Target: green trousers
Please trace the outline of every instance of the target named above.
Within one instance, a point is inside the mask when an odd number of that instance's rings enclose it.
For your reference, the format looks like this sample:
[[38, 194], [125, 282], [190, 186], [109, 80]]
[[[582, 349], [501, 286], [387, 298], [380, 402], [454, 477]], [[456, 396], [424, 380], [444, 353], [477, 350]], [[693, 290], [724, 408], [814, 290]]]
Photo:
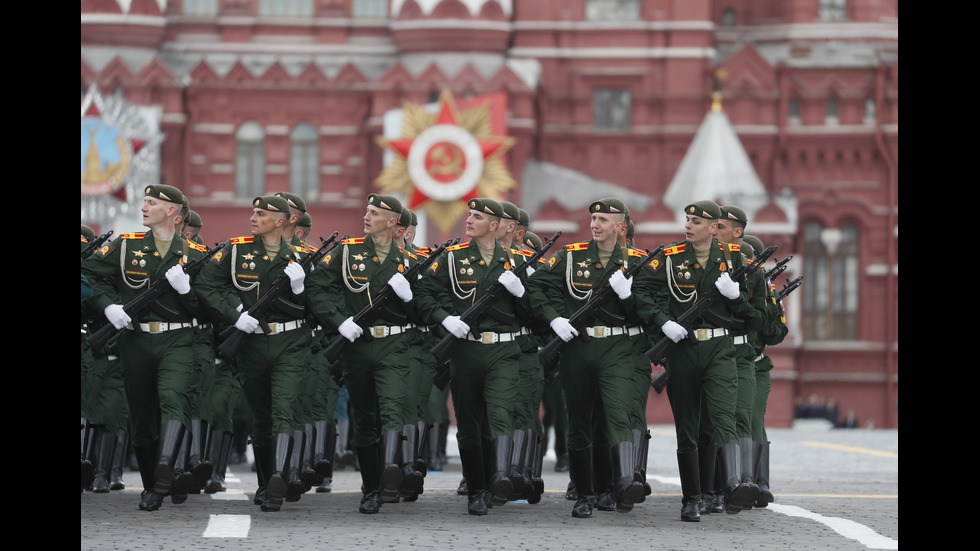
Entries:
[[736, 434], [739, 438], [751, 437], [752, 429], [752, 418], [756, 392], [755, 355], [752, 345], [748, 343], [735, 345], [736, 353], [738, 388], [736, 404]]
[[720, 446], [737, 440], [735, 428], [735, 414], [738, 386], [734, 344], [730, 337], [719, 337], [710, 340], [694, 343], [686, 339], [670, 346], [666, 354], [667, 385], [666, 390], [673, 414], [677, 439], [677, 451], [683, 453], [696, 451], [699, 437], [699, 426], [702, 413], [702, 400], [704, 400], [705, 414], [711, 423], [714, 441]]
[[768, 399], [771, 389], [771, 371], [773, 367], [773, 362], [768, 356], [764, 356], [757, 362], [755, 362], [755, 398], [752, 412], [751, 435], [752, 439], [758, 442], [766, 442], [768, 439], [765, 427], [765, 417]]
[[345, 346], [339, 360], [342, 364], [344, 381], [349, 393], [353, 429], [357, 446], [368, 446], [377, 441], [383, 433], [390, 431], [401, 432], [405, 424], [404, 413], [405, 394], [408, 389], [409, 365], [409, 336], [406, 332], [381, 338], [373, 338], [366, 334]]
[[482, 440], [492, 440], [499, 436], [512, 436], [513, 431], [512, 404], [517, 391], [520, 363], [520, 347], [513, 341], [490, 344], [458, 339], [450, 350], [451, 389], [457, 424], [457, 440], [461, 449], [471, 449], [482, 445]]

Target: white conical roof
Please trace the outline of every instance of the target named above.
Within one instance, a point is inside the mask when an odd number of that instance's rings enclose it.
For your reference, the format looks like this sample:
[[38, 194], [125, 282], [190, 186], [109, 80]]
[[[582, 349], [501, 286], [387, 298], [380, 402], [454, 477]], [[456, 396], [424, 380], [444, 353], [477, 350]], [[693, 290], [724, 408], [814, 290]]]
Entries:
[[720, 99], [716, 94], [714, 104], [702, 123], [663, 198], [664, 203], [683, 218], [681, 211], [686, 205], [699, 200], [713, 200], [722, 205], [736, 205], [743, 209], [751, 220], [753, 214], [767, 202], [767, 194], [730, 122], [720, 106]]

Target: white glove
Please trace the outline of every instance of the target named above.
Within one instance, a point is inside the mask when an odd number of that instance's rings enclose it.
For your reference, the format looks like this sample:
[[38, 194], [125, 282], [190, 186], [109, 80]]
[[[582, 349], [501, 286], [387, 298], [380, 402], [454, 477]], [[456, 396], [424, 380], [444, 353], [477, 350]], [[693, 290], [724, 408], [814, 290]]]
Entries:
[[531, 276], [535, 271], [535, 269], [529, 266], [526, 269], [527, 276]]
[[502, 273], [498, 279], [499, 282], [513, 295], [518, 298], [522, 297], [525, 292], [525, 288], [519, 278], [511, 271], [507, 270]]
[[677, 343], [683, 338], [687, 336], [688, 332], [683, 326], [672, 320], [669, 320], [660, 328], [666, 337]]
[[731, 300], [737, 299], [740, 294], [739, 284], [730, 279], [729, 272], [725, 272], [716, 280], [715, 285], [721, 293], [722, 295]]
[[241, 312], [242, 312], [243, 308], [243, 306], [244, 305], [240, 304], [236, 307], [236, 311]]
[[175, 265], [166, 272], [165, 275], [171, 286], [181, 295], [188, 294], [191, 288], [189, 276], [180, 265]]
[[390, 285], [395, 294], [405, 302], [411, 301], [413, 297], [411, 286], [407, 279], [400, 273], [395, 273], [388, 281], [388, 285]]
[[458, 338], [465, 338], [470, 329], [468, 325], [461, 320], [459, 316], [450, 315], [443, 320], [442, 325], [448, 332]]
[[363, 329], [358, 324], [354, 322], [352, 317], [349, 317], [339, 326], [338, 330], [340, 334], [351, 342], [353, 342], [363, 334]]
[[245, 333], [252, 333], [259, 327], [259, 321], [255, 318], [249, 315], [247, 311], [242, 313], [235, 323], [235, 327]]
[[631, 294], [632, 278], [626, 278], [622, 270], [617, 270], [610, 278], [609, 283], [612, 288], [619, 298], [623, 300], [628, 298]]
[[579, 334], [577, 329], [569, 323], [568, 318], [562, 317], [557, 317], [550, 322], [550, 325], [554, 332], [565, 342], [569, 342], [573, 338]]
[[285, 274], [289, 277], [291, 289], [294, 295], [300, 295], [304, 290], [304, 281], [306, 276], [306, 272], [300, 264], [292, 261], [284, 270]]
[[111, 304], [104, 309], [104, 313], [108, 321], [118, 330], [125, 328], [132, 321], [130, 316], [125, 311], [122, 305], [116, 304]]

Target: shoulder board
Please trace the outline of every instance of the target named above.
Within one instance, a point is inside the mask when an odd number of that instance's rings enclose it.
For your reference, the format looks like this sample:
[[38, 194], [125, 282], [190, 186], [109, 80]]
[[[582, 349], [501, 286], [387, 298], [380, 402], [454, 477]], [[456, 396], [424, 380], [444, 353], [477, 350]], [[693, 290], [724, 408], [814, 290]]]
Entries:
[[465, 249], [469, 247], [470, 242], [468, 240], [467, 242], [458, 244], [447, 248], [446, 251], [453, 251]]
[[645, 258], [647, 256], [645, 252], [641, 250], [637, 249], [629, 248], [628, 251], [629, 256]]
[[401, 253], [402, 252], [403, 256], [406, 256], [412, 259], [416, 259], [418, 258], [415, 254], [410, 251], [406, 249], [402, 249], [400, 248]]
[[419, 247], [415, 249], [416, 254], [420, 253], [424, 253], [427, 254], [431, 252], [431, 248], [427, 247]]
[[301, 253], [309, 253], [313, 252], [310, 249], [303, 245], [290, 245], [294, 252]]
[[518, 254], [527, 257], [529, 257], [536, 253], [532, 252], [534, 251], [530, 251], [522, 249], [511, 249], [512, 254]]
[[[740, 246], [736, 244], [729, 243], [728, 246], [729, 251], [740, 251]], [[722, 251], [724, 251], [725, 245], [726, 244], [720, 243], [719, 242], [719, 246]]]
[[120, 236], [121, 239], [143, 239], [145, 235], [145, 232], [134, 232], [132, 233], [125, 233]]
[[240, 237], [235, 237], [230, 240], [230, 244], [234, 245], [239, 244], [245, 244], [252, 243], [254, 239], [254, 236], [244, 236]]
[[196, 242], [188, 241], [188, 246], [193, 249], [199, 252], [205, 253], [209, 250], [206, 246], [196, 243]]
[[415, 252], [416, 256], [419, 257], [424, 258], [428, 258], [429, 254], [428, 250], [422, 251], [424, 250], [417, 249]]
[[81, 237], [81, 243], [88, 243], [88, 239], [83, 235]]
[[578, 243], [570, 244], [565, 247], [566, 251], [570, 251], [587, 250], [589, 242], [580, 242]]
[[685, 250], [685, 244], [681, 244], [675, 246], [669, 247], [664, 250], [664, 255], [672, 255], [680, 253]]
[[340, 243], [344, 244], [342, 245], [360, 244], [364, 243], [364, 238], [362, 237], [360, 238], [351, 238], [344, 240]]

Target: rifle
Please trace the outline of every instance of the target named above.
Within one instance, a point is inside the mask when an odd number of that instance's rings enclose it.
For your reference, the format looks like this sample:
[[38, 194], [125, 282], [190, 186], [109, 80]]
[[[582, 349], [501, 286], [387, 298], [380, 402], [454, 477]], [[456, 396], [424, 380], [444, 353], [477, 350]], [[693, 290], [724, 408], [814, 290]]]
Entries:
[[[717, 287], [712, 286], [705, 294], [696, 301], [694, 305], [679, 316], [675, 321], [690, 332], [699, 318], [722, 296]], [[751, 263], [742, 265], [730, 274], [731, 280], [736, 281], [742, 278], [748, 273], [762, 265], [777, 249], [776, 245], [771, 245], [757, 255]], [[665, 336], [659, 340], [655, 345], [644, 353], [653, 363], [663, 366], [666, 349], [674, 342]]]
[[[123, 308], [126, 313], [133, 321], [133, 327], [139, 329], [138, 318], [147, 307], [156, 310], [162, 310], [161, 314], [170, 314], [164, 317], [173, 317], [179, 314], [159, 304], [157, 299], [174, 289], [166, 278], [162, 278], [155, 281], [142, 293], [125, 304]], [[121, 331], [111, 324], [106, 324], [90, 335], [87, 340], [94, 350], [101, 350], [107, 343], [113, 346]], [[206, 264], [225, 244], [221, 243], [212, 248], [203, 256], [191, 261], [183, 266], [184, 272], [193, 277], [203, 268]]]
[[89, 243], [81, 252], [81, 260], [84, 260], [96, 251], [104, 242], [108, 240], [113, 233], [113, 230], [110, 230], [99, 236]]
[[[569, 317], [569, 323], [581, 332], [584, 328], [586, 323], [592, 320], [596, 313], [610, 301], [615, 295], [613, 288], [608, 284], [595, 291], [589, 300]], [[546, 381], [554, 379], [558, 373], [557, 365], [560, 348], [566, 342], [556, 336], [538, 352], [542, 359]], [[643, 266], [651, 262], [653, 258], [664, 250], [665, 245], [661, 244], [646, 256], [642, 261], [627, 267], [624, 271], [624, 276], [629, 279], [635, 276]], [[586, 335], [579, 335], [585, 340], [591, 338]]]
[[781, 300], [801, 285], [803, 276], [801, 275], [784, 284], [784, 287], [779, 291], [778, 296], [778, 300], [782, 301]]
[[[382, 308], [395, 294], [390, 285], [386, 285], [372, 301], [369, 305], [365, 306], [351, 319], [365, 331], [369, 324], [375, 320]], [[461, 239], [457, 237], [445, 242], [434, 249], [424, 261], [416, 263], [405, 272], [404, 277], [410, 282], [416, 279], [449, 247], [457, 243]], [[336, 335], [321, 352], [327, 358], [331, 365], [336, 364], [342, 350], [349, 341], [343, 335]]]
[[[248, 310], [249, 315], [259, 320], [259, 324], [264, 333], [269, 334], [272, 330], [264, 319], [264, 311], [274, 303], [292, 314], [297, 318], [302, 318], [304, 314], [303, 308], [284, 299], [285, 292], [290, 289], [290, 279], [284, 272], [272, 284], [268, 291], [253, 304]], [[230, 325], [218, 335], [221, 343], [217, 348], [218, 355], [227, 361], [232, 360], [239, 345], [246, 334], [233, 325]], [[321, 246], [317, 251], [306, 256], [298, 261], [306, 274], [310, 273], [311, 268], [331, 250], [340, 243], [333, 244], [340, 232], [335, 231], [326, 241], [321, 237]]]
[[[497, 281], [461, 315], [460, 319], [470, 327], [472, 333], [477, 323], [484, 313], [497, 299], [502, 293], [507, 292], [501, 283]], [[434, 381], [439, 390], [443, 389], [448, 382], [450, 373], [449, 372], [448, 353], [451, 346], [456, 339], [454, 335], [448, 334], [430, 350], [436, 359], [437, 372]], [[526, 273], [526, 268], [539, 260], [554, 244], [561, 235], [562, 231], [558, 231], [549, 239], [532, 255], [528, 257], [518, 266], [513, 267], [511, 271], [517, 275]]]
[[774, 267], [765, 274], [767, 281], [770, 281], [785, 271], [787, 262], [793, 258], [791, 254], [782, 260], [777, 261]]

